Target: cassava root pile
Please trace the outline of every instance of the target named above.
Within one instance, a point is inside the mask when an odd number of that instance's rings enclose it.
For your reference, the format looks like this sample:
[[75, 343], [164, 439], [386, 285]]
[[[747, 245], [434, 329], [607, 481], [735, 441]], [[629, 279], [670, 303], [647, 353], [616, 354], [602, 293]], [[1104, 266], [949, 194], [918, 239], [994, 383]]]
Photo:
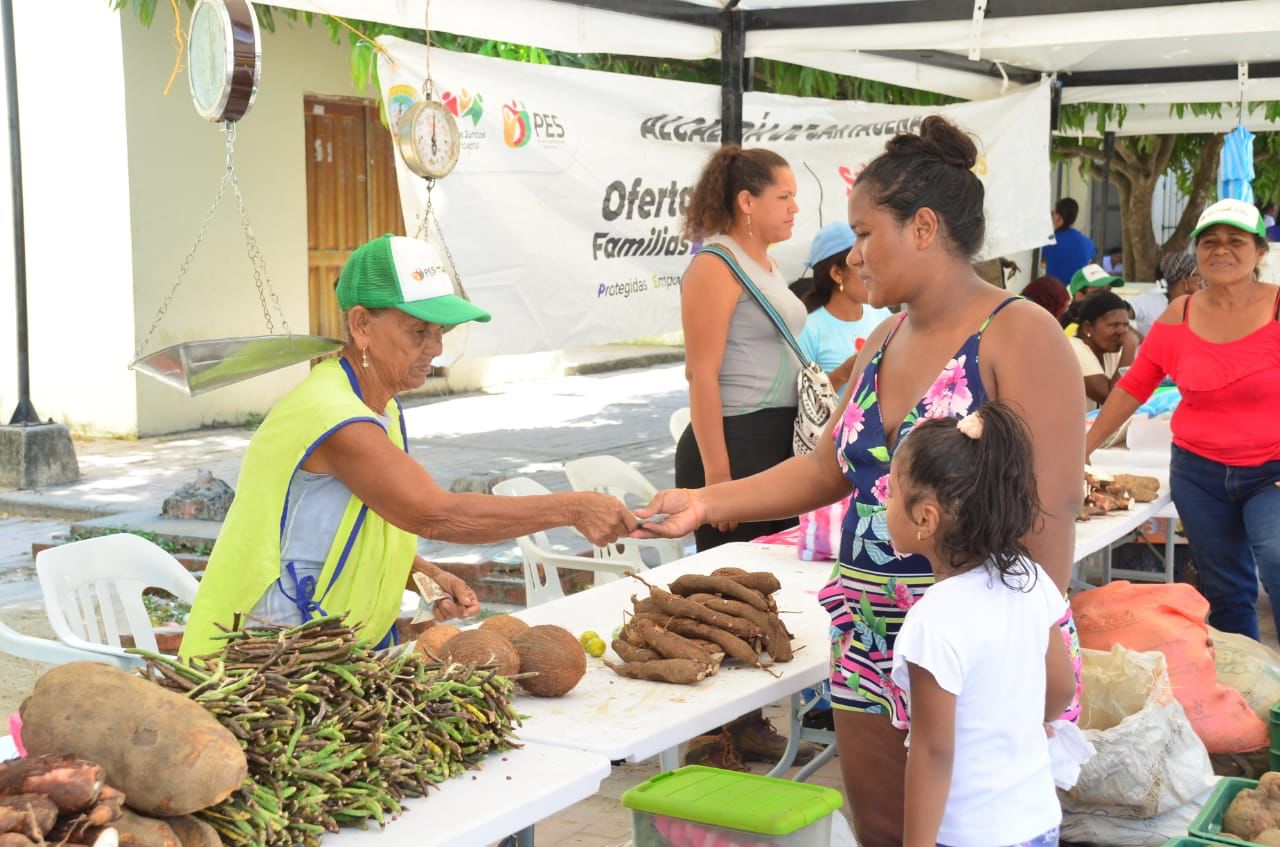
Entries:
[[1113, 511], [1127, 510], [1133, 502], [1153, 502], [1159, 495], [1160, 482], [1154, 477], [1126, 474], [1108, 475], [1092, 468], [1086, 467], [1083, 505], [1077, 515], [1077, 521], [1087, 521], [1092, 517], [1105, 515]]
[[248, 759], [249, 776], [228, 800], [197, 814], [232, 845], [315, 845], [323, 833], [400, 813], [403, 798], [425, 795], [429, 789], [473, 766], [491, 752], [512, 748], [517, 716], [509, 705], [512, 683], [493, 668], [433, 664], [411, 651], [395, 656], [377, 654], [357, 643], [354, 632], [335, 616], [290, 628], [270, 627], [229, 632], [222, 652], [195, 659], [188, 665], [147, 653], [146, 677], [199, 703], [238, 739]]
[[123, 794], [106, 785], [103, 768], [95, 763], [71, 757], [42, 755], [0, 763], [0, 845], [7, 847], [27, 847], [31, 845], [95, 845], [99, 847], [114, 847], [118, 840], [111, 826], [121, 818]]
[[[767, 668], [769, 664], [792, 660], [791, 636], [778, 615], [772, 594], [781, 588], [777, 578], [768, 572], [749, 573], [735, 568], [722, 568], [709, 575], [688, 574], [675, 579], [666, 590], [651, 585], [648, 598], [633, 597], [634, 612], [613, 640], [612, 649], [623, 661], [620, 665], [605, 659], [605, 664], [622, 677], [691, 685], [717, 672], [723, 660], [730, 659], [752, 667]], [[761, 651], [768, 655], [768, 662], [761, 662]]]

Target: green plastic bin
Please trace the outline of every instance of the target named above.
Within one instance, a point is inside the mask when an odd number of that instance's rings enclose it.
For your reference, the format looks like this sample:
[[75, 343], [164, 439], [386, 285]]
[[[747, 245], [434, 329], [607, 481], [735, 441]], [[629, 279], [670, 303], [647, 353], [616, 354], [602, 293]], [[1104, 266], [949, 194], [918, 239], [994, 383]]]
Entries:
[[827, 847], [830, 841], [830, 815], [843, 806], [843, 796], [835, 789], [757, 775], [697, 766], [688, 766], [658, 775], [624, 793], [621, 804], [633, 812], [634, 847], [684, 847], [705, 842], [708, 830], [739, 847]]
[[1238, 793], [1245, 788], [1256, 788], [1259, 781], [1236, 777], [1226, 777], [1221, 779], [1189, 827], [1190, 836], [1218, 844], [1248, 845], [1255, 844], [1221, 832], [1223, 817], [1227, 808]]
[[1280, 702], [1274, 704], [1270, 711], [1270, 771], [1280, 771]]
[[1171, 839], [1164, 844], [1163, 847], [1220, 847], [1221, 842], [1215, 842], [1188, 836]]

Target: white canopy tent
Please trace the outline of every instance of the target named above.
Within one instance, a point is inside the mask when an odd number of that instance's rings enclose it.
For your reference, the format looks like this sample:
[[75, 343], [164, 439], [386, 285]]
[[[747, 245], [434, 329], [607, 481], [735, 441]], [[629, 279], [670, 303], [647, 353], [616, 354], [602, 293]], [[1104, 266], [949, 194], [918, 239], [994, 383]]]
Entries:
[[[1232, 103], [1280, 99], [1280, 0], [1075, 0], [1069, 5], [1054, 0], [609, 0], [431, 0], [431, 28], [463, 35], [523, 43], [573, 53], [610, 53], [678, 59], [719, 59], [725, 62], [726, 117], [734, 117], [732, 97], [743, 76], [732, 59], [768, 58], [969, 99], [985, 99], [1052, 74], [1062, 84], [1061, 103], [1147, 104], [1145, 109], [1132, 108], [1118, 134], [1230, 130], [1237, 122], [1237, 109], [1224, 109], [1221, 118], [1169, 116], [1166, 104], [1193, 102]], [[424, 27], [425, 0], [271, 0], [273, 5], [415, 28]], [[1245, 124], [1252, 129], [1276, 128], [1245, 109]]]

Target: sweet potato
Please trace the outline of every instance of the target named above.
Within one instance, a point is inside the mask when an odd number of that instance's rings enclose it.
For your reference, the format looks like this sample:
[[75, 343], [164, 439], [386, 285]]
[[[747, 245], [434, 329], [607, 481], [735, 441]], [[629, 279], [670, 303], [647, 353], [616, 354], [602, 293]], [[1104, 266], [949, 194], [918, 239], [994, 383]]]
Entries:
[[716, 568], [712, 573], [713, 576], [742, 576], [747, 574], [748, 572], [741, 568], [725, 566], [727, 567]]
[[18, 832], [28, 838], [39, 841], [55, 827], [59, 811], [56, 805], [46, 796], [35, 794], [22, 794], [0, 797], [0, 832]]
[[122, 813], [125, 799], [124, 794], [108, 785], [103, 787], [95, 805], [85, 813], [91, 825], [100, 827], [105, 826], [119, 819]]
[[113, 824], [113, 828], [118, 832], [120, 847], [182, 847], [173, 828], [163, 820], [138, 814], [126, 808], [121, 819]]
[[20, 790], [24, 794], [33, 794], [47, 796], [61, 812], [74, 813], [82, 811], [95, 803], [105, 784], [103, 768], [96, 764], [67, 757], [60, 758], [43, 756], [36, 760], [38, 764], [42, 762], [44, 766], [30, 773], [23, 779]]
[[698, 593], [707, 593], [741, 601], [763, 612], [767, 610], [767, 605], [761, 593], [741, 584], [731, 577], [693, 574], [685, 574], [670, 583], [669, 590], [673, 593], [685, 596]]
[[655, 587], [651, 591], [651, 596], [661, 612], [676, 617], [683, 617], [709, 624], [713, 627], [731, 633], [741, 639], [753, 638], [761, 634], [760, 628], [748, 621], [711, 610], [702, 605]]
[[604, 660], [605, 665], [619, 675], [628, 678], [679, 684], [694, 684], [705, 678], [709, 671], [709, 666], [687, 659], [662, 659], [664, 660], [619, 664]]
[[727, 658], [737, 659], [751, 666], [760, 665], [758, 652], [742, 639], [730, 633], [700, 621], [683, 618], [674, 618], [669, 624], [669, 629], [678, 634], [693, 638], [699, 638], [711, 641], [723, 649]]
[[99, 663], [79, 662], [58, 666], [39, 679], [31, 696], [21, 706], [24, 745], [30, 754], [67, 754], [91, 760], [102, 765], [108, 782], [125, 793], [132, 808], [153, 814], [174, 815], [187, 814], [219, 803], [241, 786], [247, 775], [247, 760], [235, 737], [199, 704], [139, 677]]
[[0, 847], [36, 847], [36, 842], [18, 832], [7, 832], [0, 835]]
[[710, 655], [699, 647], [680, 635], [661, 629], [655, 624], [647, 620], [634, 622], [638, 634], [644, 639], [648, 647], [666, 658], [682, 658], [709, 665], [712, 661]]
[[[640, 647], [620, 638], [614, 640], [611, 645], [615, 653], [625, 662], [629, 663], [659, 660], [663, 657], [655, 651], [646, 647]], [[637, 640], [642, 640], [637, 634]]]
[[216, 829], [211, 824], [190, 815], [164, 819], [165, 823], [169, 825], [179, 840], [182, 847], [222, 847], [222, 841]]

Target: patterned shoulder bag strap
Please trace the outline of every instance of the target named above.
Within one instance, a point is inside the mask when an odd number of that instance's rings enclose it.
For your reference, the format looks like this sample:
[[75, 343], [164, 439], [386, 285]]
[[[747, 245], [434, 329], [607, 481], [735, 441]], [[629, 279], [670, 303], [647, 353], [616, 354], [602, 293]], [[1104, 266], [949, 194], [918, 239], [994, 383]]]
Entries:
[[758, 288], [737, 262], [733, 255], [719, 245], [705, 245], [697, 252], [712, 254], [724, 261], [738, 281], [761, 307], [774, 324], [785, 341], [806, 370], [810, 367], [811, 361], [802, 350], [783, 319], [766, 297]]

